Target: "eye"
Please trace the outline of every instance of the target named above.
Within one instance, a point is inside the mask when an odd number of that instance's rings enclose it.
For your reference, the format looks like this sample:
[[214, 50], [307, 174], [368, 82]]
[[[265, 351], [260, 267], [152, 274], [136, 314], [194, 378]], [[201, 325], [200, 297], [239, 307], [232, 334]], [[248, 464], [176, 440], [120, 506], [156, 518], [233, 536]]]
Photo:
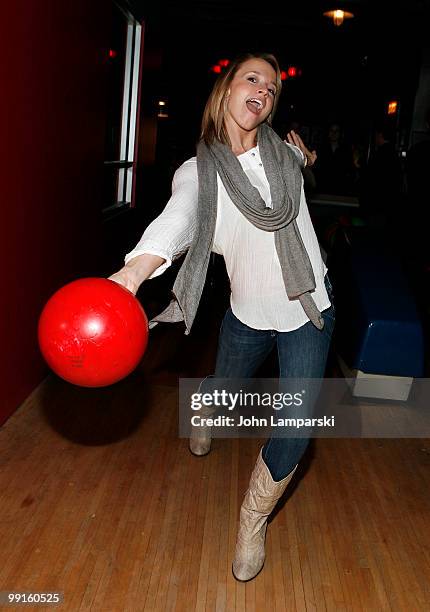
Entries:
[[276, 91], [274, 89], [270, 88], [269, 90], [268, 88], [269, 93], [273, 96], [274, 96], [276, 95]]
[[257, 81], [256, 77], [252, 76], [248, 76], [250, 77], [247, 77], [247, 81], [248, 80], [253, 83], [256, 83]]

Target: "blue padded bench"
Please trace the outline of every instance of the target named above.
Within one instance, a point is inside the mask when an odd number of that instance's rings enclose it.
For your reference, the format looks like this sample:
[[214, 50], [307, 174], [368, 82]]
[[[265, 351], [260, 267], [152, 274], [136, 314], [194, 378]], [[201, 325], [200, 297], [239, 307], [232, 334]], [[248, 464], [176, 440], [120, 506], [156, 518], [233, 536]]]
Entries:
[[423, 376], [424, 366], [424, 345], [422, 324], [396, 249], [396, 245], [380, 230], [375, 230], [364, 227], [343, 228], [337, 238], [329, 262], [329, 273], [334, 287], [337, 320], [336, 329], [336, 348], [345, 375], [372, 381], [369, 385], [370, 392], [362, 395], [395, 399], [407, 399], [413, 378]]

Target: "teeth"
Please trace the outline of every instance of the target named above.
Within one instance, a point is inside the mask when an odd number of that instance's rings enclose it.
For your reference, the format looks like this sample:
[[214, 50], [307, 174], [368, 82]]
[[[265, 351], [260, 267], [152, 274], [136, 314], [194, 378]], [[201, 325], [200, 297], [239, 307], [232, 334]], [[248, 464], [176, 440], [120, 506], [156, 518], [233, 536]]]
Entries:
[[258, 104], [261, 109], [263, 106], [262, 102], [261, 101], [261, 100], [254, 98], [249, 99], [250, 102], [254, 102]]

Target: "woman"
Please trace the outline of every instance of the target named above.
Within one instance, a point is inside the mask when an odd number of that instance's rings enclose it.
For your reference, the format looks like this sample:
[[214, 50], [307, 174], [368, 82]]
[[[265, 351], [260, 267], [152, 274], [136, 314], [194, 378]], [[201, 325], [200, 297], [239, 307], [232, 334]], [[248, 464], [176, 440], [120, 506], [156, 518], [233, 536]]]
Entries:
[[[196, 157], [184, 163], [174, 175], [172, 197], [161, 215], [148, 227], [136, 248], [126, 256], [126, 266], [110, 277], [135, 292], [143, 281], [162, 273], [178, 255], [189, 249], [173, 288], [175, 299], [157, 321], [184, 321], [189, 334], [203, 288], [211, 250], [224, 256], [231, 285], [231, 307], [225, 315], [221, 329], [215, 372], [217, 378], [240, 378], [252, 376], [273, 347], [277, 345], [281, 378], [319, 378], [323, 376], [335, 317], [324, 279], [326, 271], [304, 197], [301, 169], [306, 159], [298, 147], [283, 142], [270, 127], [281, 89], [280, 69], [275, 58], [268, 54], [249, 54], [234, 61], [216, 83], [206, 105]], [[265, 445], [259, 455], [242, 505], [233, 572], [237, 580], [246, 581], [256, 576], [263, 566], [265, 555], [264, 545], [267, 520], [290, 480], [308, 444], [308, 439], [271, 438]], [[194, 454], [203, 455], [210, 451], [210, 431], [202, 428], [192, 435], [189, 448]], [[315, 158], [294, 133], [288, 140], [297, 143], [312, 162]]]

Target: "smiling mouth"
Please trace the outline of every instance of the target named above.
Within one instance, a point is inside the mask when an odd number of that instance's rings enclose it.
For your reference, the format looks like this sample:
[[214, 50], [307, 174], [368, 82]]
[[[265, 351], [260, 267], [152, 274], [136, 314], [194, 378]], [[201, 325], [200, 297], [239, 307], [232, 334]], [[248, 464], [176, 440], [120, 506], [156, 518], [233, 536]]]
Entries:
[[258, 114], [263, 110], [264, 106], [262, 102], [262, 101], [257, 98], [251, 98], [246, 101], [247, 108], [254, 114]]

